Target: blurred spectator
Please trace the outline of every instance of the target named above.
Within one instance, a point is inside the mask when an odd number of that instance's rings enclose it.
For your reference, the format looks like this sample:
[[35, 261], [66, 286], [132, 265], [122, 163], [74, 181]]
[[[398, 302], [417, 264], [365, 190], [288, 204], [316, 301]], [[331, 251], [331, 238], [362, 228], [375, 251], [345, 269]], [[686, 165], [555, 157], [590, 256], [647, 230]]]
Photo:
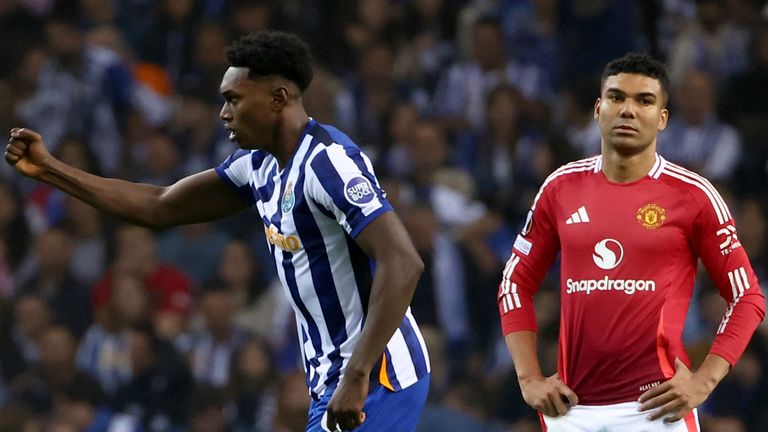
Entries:
[[236, 409], [233, 432], [267, 432], [272, 430], [271, 426], [275, 415], [277, 391], [277, 377], [271, 350], [266, 340], [259, 337], [248, 339], [235, 354], [232, 359], [232, 368], [227, 389]]
[[[7, 404], [8, 400], [9, 384], [14, 378], [25, 371], [29, 364], [26, 360], [21, 345], [14, 336], [15, 316], [12, 306], [5, 302], [5, 300], [0, 300], [0, 333], [0, 412]], [[34, 347], [38, 347], [36, 340]], [[45, 304], [41, 300], [40, 304]]]
[[129, 70], [112, 51], [86, 45], [84, 33], [78, 27], [79, 16], [74, 8], [63, 3], [46, 23], [45, 29], [50, 56], [40, 74], [35, 93], [18, 106], [18, 116], [29, 126], [44, 134], [51, 150], [55, 151], [64, 136], [71, 134], [87, 137], [89, 147], [98, 157], [99, 167], [104, 174], [114, 174], [119, 167], [123, 144], [120, 133], [132, 108], [133, 81]]
[[403, 47], [398, 50], [396, 65], [396, 74], [401, 78], [415, 83], [426, 90], [430, 95], [434, 92], [441, 73], [456, 57], [454, 40], [455, 32], [455, 21], [457, 13], [457, 3], [449, 0], [418, 0], [406, 3], [403, 19], [407, 40]]
[[562, 124], [565, 137], [574, 153], [573, 158], [584, 158], [596, 155], [601, 152], [601, 142], [599, 125], [594, 116], [595, 103], [597, 99], [595, 95], [600, 93], [600, 80], [596, 78], [585, 78], [580, 80], [576, 80], [567, 88], [563, 89], [562, 119], [555, 120]]
[[40, 295], [30, 293], [16, 298], [13, 313], [13, 324], [10, 335], [13, 347], [8, 347], [9, 351], [14, 348], [21, 354], [21, 368], [37, 364], [40, 359], [40, 347], [41, 339], [53, 322], [53, 314], [47, 302]]
[[149, 17], [144, 16], [140, 19], [147, 22], [137, 38], [135, 49], [140, 58], [148, 62], [162, 66], [168, 73], [172, 83], [177, 84], [184, 75], [191, 69], [193, 61], [194, 37], [194, 31], [199, 17], [195, 5], [195, 0], [162, 0], [154, 3]]
[[561, 58], [560, 47], [558, 41], [558, 24], [559, 2], [552, 0], [504, 0], [499, 2], [498, 11], [507, 43], [516, 59], [520, 61], [535, 64], [546, 74], [548, 85], [554, 88], [559, 88], [560, 78]]
[[742, 163], [736, 175], [737, 191], [743, 194], [751, 194], [767, 196], [765, 186], [768, 182], [768, 148], [765, 144], [765, 138], [768, 134], [768, 88], [765, 84], [768, 80], [768, 22], [764, 22], [754, 31], [749, 44], [749, 65], [746, 70], [730, 79], [722, 86], [720, 109], [721, 116], [738, 130], [744, 144]]
[[226, 407], [226, 394], [222, 389], [206, 384], [198, 384], [194, 389], [190, 398], [190, 411], [189, 432], [229, 432], [233, 431], [225, 409]]
[[97, 383], [84, 381], [77, 381], [65, 386], [54, 398], [53, 418], [55, 422], [72, 427], [74, 431], [95, 432], [107, 432], [117, 430], [128, 432], [144, 432], [136, 423], [116, 415], [106, 403], [105, 396]]
[[[0, 180], [0, 243], [2, 243], [3, 258], [0, 262], [8, 266], [6, 270], [3, 274], [7, 274], [8, 269], [12, 272], [16, 270], [27, 254], [30, 240], [30, 233], [26, 219], [24, 216], [24, 205], [17, 191], [8, 183]], [[7, 284], [2, 284], [5, 289], [2, 290], [2, 296], [6, 297], [13, 292], [7, 290]]]
[[463, 349], [470, 339], [470, 332], [467, 313], [467, 301], [465, 291], [465, 276], [460, 253], [455, 243], [444, 233], [439, 230], [439, 224], [435, 215], [428, 204], [414, 204], [403, 214], [404, 222], [418, 252], [425, 264], [425, 269], [417, 284], [412, 304], [413, 315], [420, 324], [437, 326], [444, 331], [452, 368], [458, 366], [466, 354]]
[[677, 37], [669, 54], [669, 68], [670, 82], [675, 86], [683, 83], [685, 72], [691, 68], [699, 69], [710, 73], [715, 83], [720, 83], [726, 79], [743, 70], [747, 63], [747, 44], [749, 36], [747, 29], [740, 27], [729, 19], [727, 0], [696, 0], [696, 19], [688, 23]]
[[[617, 0], [586, 1], [582, 0], [559, 0], [557, 4], [558, 17], [557, 26], [560, 55], [562, 83], [566, 87], [570, 85], [572, 78], [600, 76], [604, 65], [610, 61], [636, 49], [638, 37], [637, 33], [638, 7], [636, 3], [630, 4]], [[651, 3], [645, 0], [641, 3]]]
[[380, 155], [386, 151], [388, 122], [394, 108], [398, 102], [405, 101], [411, 102], [418, 106], [424, 107], [428, 101], [426, 95], [406, 82], [396, 79], [394, 68], [394, 47], [382, 41], [374, 41], [364, 47], [360, 55], [357, 72], [352, 79], [347, 80], [350, 102], [343, 105], [338, 119], [340, 122], [339, 127], [347, 131], [375, 162]]
[[149, 296], [151, 315], [151, 320], [156, 327], [160, 337], [170, 340], [183, 331], [187, 314], [191, 305], [191, 291], [189, 278], [177, 269], [159, 261], [157, 257], [157, 244], [151, 232], [144, 228], [126, 225], [119, 228], [116, 233], [116, 256], [112, 265], [94, 287], [91, 293], [96, 321], [102, 323], [107, 319], [107, 307], [111, 298], [115, 274], [124, 272], [135, 275], [142, 279]]
[[137, 324], [132, 327], [129, 338], [130, 344], [130, 363], [132, 374], [131, 380], [121, 388], [117, 396], [116, 410], [139, 422], [148, 432], [184, 430], [189, 418], [189, 399], [193, 386], [193, 381], [190, 373], [183, 360], [172, 345], [160, 339], [150, 324]]
[[157, 253], [160, 260], [176, 267], [189, 276], [194, 286], [200, 287], [206, 282], [211, 280], [216, 276], [218, 259], [222, 254], [223, 250], [229, 239], [227, 235], [213, 223], [200, 223], [167, 230], [158, 235], [158, 246]]
[[40, 359], [39, 363], [14, 379], [11, 384], [11, 401], [28, 407], [40, 416], [52, 411], [54, 395], [58, 394], [66, 387], [78, 382], [90, 387], [99, 385], [93, 378], [77, 369], [75, 365], [75, 355], [76, 341], [69, 330], [61, 326], [51, 326], [45, 330], [40, 339]]
[[273, 432], [303, 432], [307, 422], [307, 415], [310, 404], [310, 399], [306, 388], [305, 377], [303, 371], [296, 370], [283, 376], [279, 386], [277, 398], [277, 412], [274, 419]]
[[342, 13], [341, 32], [343, 36], [338, 56], [340, 57], [338, 73], [343, 76], [350, 72], [354, 69], [354, 65], [362, 63], [361, 59], [371, 45], [378, 44], [393, 47], [398, 40], [401, 33], [399, 18], [402, 5], [384, 0], [338, 0], [338, 7], [336, 11]]
[[768, 419], [768, 395], [763, 391], [768, 383], [768, 379], [765, 375], [765, 361], [760, 360], [766, 356], [761, 339], [755, 339], [750, 345], [738, 362], [712, 395], [705, 403], [702, 410], [702, 428], [707, 427], [707, 430], [719, 431], [724, 430], [725, 423], [733, 423], [733, 427], [740, 426], [743, 431], [756, 431], [765, 426]]
[[[38, 233], [51, 227], [60, 225], [64, 222], [67, 216], [65, 203], [67, 194], [47, 184], [39, 183], [28, 192], [25, 213], [33, 232]], [[100, 170], [95, 156], [88, 147], [84, 139], [74, 135], [69, 135], [62, 138], [55, 155], [61, 160], [79, 169], [98, 174]]]
[[174, 183], [182, 177], [179, 150], [171, 137], [164, 133], [159, 131], [153, 131], [143, 140], [135, 146], [133, 157], [134, 171], [136, 180], [140, 182], [161, 186], [169, 185]]
[[411, 148], [415, 148], [416, 144], [413, 143], [414, 137], [412, 133], [416, 125], [421, 119], [418, 107], [410, 102], [400, 102], [393, 107], [392, 114], [388, 120], [388, 141], [385, 152], [379, 160], [378, 165], [384, 173], [402, 179], [404, 179], [412, 175], [414, 169], [411, 154]]
[[489, 92], [499, 84], [506, 83], [519, 89], [523, 97], [521, 111], [526, 118], [541, 123], [546, 121], [548, 108], [545, 103], [551, 96], [552, 90], [548, 85], [543, 71], [533, 64], [522, 63], [508, 56], [500, 21], [493, 17], [483, 17], [472, 25], [472, 57], [469, 61], [454, 64], [443, 73], [432, 101], [432, 110], [449, 130], [461, 132], [469, 128], [482, 131], [485, 117], [485, 100]]
[[671, 100], [674, 114], [670, 118], [666, 129], [660, 133], [658, 152], [670, 161], [677, 163], [705, 176], [712, 181], [728, 183], [735, 170], [741, 156], [741, 142], [736, 130], [718, 119], [715, 110], [715, 83], [707, 72], [689, 68], [682, 77], [680, 82], [674, 89]]
[[219, 388], [223, 387], [229, 382], [233, 355], [242, 346], [249, 336], [247, 330], [235, 324], [234, 319], [235, 310], [231, 293], [222, 286], [209, 286], [200, 294], [199, 311], [203, 320], [202, 326], [198, 329], [194, 329], [178, 338], [176, 342], [176, 346], [180, 352], [186, 355], [192, 372], [196, 381]]
[[73, 239], [73, 245], [71, 267], [74, 278], [83, 286], [92, 286], [105, 271], [108, 259], [109, 248], [108, 239], [102, 214], [95, 208], [71, 196], [65, 196], [66, 219], [64, 221], [64, 228], [69, 232]]
[[130, 380], [132, 375], [130, 357], [129, 329], [149, 316], [148, 294], [141, 278], [133, 274], [127, 273], [116, 273], [114, 277], [112, 294], [106, 307], [104, 320], [93, 324], [84, 335], [77, 351], [76, 360], [78, 367], [98, 379], [102, 387], [109, 397], [114, 397], [120, 388]]
[[276, 279], [269, 280], [268, 276], [264, 274], [263, 268], [256, 259], [250, 246], [241, 240], [233, 239], [228, 242], [222, 252], [218, 261], [217, 280], [210, 282], [209, 286], [220, 286], [228, 291], [234, 307], [234, 321], [235, 325], [248, 331], [253, 334], [269, 338], [273, 343], [286, 336], [281, 334], [279, 329], [286, 324], [279, 324], [287, 319], [293, 322], [293, 318], [290, 306], [282, 291], [282, 287]]
[[72, 252], [72, 237], [61, 228], [52, 228], [40, 234], [35, 243], [32, 258], [31, 279], [22, 282], [21, 293], [33, 293], [45, 299], [53, 311], [55, 322], [64, 325], [78, 337], [83, 334], [91, 319], [91, 306], [87, 288], [77, 283], [71, 272]]
[[522, 190], [526, 188], [537, 188], [540, 184], [535, 161], [543, 158], [552, 159], [545, 153], [550, 150], [541, 142], [541, 135], [537, 130], [526, 127], [521, 115], [521, 110], [524, 103], [522, 96], [516, 88], [503, 83], [489, 91], [486, 101], [485, 118], [482, 128], [464, 135], [457, 148], [458, 165], [472, 174], [477, 186], [477, 195], [488, 207], [497, 209], [508, 217], [518, 217], [524, 212], [520, 207], [508, 212], [505, 206], [510, 204], [524, 207], [526, 211], [527, 204], [517, 203]]

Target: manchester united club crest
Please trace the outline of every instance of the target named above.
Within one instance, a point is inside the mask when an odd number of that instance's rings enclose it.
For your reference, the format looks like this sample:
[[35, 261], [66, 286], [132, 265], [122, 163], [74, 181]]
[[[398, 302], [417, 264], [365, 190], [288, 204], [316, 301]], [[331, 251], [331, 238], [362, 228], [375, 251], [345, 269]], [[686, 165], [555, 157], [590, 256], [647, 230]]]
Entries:
[[637, 213], [636, 218], [639, 224], [648, 230], [652, 230], [660, 227], [664, 223], [666, 218], [665, 209], [655, 204], [651, 203], [640, 208]]

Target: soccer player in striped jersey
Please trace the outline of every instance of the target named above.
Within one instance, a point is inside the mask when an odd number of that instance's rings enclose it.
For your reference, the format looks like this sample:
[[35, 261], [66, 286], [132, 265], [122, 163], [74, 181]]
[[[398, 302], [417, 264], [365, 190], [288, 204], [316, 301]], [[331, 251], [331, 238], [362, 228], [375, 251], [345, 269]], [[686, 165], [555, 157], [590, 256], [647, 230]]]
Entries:
[[[546, 179], [534, 200], [528, 219], [515, 243], [499, 287], [498, 303], [504, 332], [525, 401], [540, 412], [544, 431], [699, 431], [696, 407], [702, 404], [741, 355], [765, 312], [765, 299], [736, 230], [735, 223], [722, 197], [706, 179], [656, 154], [656, 136], [667, 124], [668, 79], [665, 66], [647, 55], [630, 54], [605, 66], [600, 93], [593, 112], [601, 131], [601, 155], [563, 165]], [[699, 260], [703, 263], [728, 306], [706, 359], [692, 372], [681, 338]], [[531, 300], [559, 251], [561, 258], [561, 316], [557, 375], [544, 377], [536, 354], [536, 321]]]
[[145, 226], [162, 227], [217, 219], [253, 206], [257, 207], [279, 277], [295, 312], [311, 404], [307, 431], [336, 430], [375, 431], [414, 431], [428, 393], [430, 366], [424, 340], [408, 307], [423, 265], [408, 235], [379, 186], [370, 161], [344, 133], [308, 117], [301, 99], [313, 76], [308, 47], [295, 36], [280, 32], [263, 32], [237, 40], [227, 54], [230, 66], [219, 86], [225, 101], [220, 116], [232, 139], [240, 148], [218, 167], [188, 177], [166, 188], [98, 177], [67, 166], [49, 155], [39, 134], [26, 129], [13, 128], [5, 158], [23, 174], [48, 183], [118, 217]]

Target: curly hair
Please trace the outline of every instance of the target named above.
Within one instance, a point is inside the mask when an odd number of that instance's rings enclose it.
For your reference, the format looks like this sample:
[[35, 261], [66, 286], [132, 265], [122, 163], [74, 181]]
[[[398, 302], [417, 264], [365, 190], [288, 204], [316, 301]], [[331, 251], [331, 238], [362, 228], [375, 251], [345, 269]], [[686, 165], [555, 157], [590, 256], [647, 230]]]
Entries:
[[302, 93], [307, 89], [313, 77], [311, 58], [307, 44], [293, 34], [277, 31], [265, 31], [254, 34], [246, 35], [235, 41], [227, 52], [227, 58], [230, 65], [234, 67], [248, 67], [250, 78], [272, 75], [279, 75], [295, 83]]
[[621, 73], [638, 74], [643, 75], [658, 80], [660, 84], [665, 104], [668, 98], [670, 85], [668, 73], [665, 64], [646, 53], [629, 53], [622, 57], [614, 60], [607, 64], [604, 69], [601, 80], [601, 88], [603, 87], [607, 78]]

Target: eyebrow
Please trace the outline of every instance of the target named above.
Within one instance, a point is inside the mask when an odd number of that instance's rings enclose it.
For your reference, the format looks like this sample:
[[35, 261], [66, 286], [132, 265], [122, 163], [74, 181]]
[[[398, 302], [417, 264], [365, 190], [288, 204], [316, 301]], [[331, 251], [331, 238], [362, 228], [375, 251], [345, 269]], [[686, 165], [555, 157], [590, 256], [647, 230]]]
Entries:
[[[606, 89], [606, 94], [611, 93], [615, 93], [626, 96], [628, 94], [627, 93], [620, 89], [613, 87], [609, 87], [611, 88]], [[641, 97], [647, 97], [658, 98], [659, 96], [652, 92], [641, 92], [636, 94], [636, 96]]]

